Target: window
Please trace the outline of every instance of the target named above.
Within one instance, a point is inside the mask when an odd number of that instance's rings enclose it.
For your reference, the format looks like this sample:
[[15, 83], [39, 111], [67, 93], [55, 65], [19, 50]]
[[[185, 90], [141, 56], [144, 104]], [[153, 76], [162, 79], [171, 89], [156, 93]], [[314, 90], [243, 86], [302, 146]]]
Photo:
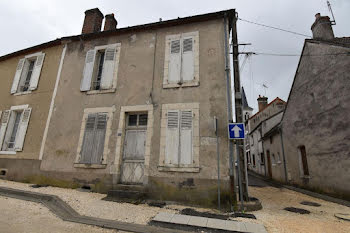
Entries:
[[147, 126], [148, 114], [146, 113], [142, 113], [144, 114], [128, 114], [128, 124], [126, 125], [131, 126]]
[[300, 167], [301, 175], [304, 176], [309, 176], [309, 172], [307, 159], [305, 146], [303, 145], [299, 147], [299, 160], [301, 165]]
[[272, 153], [272, 165], [275, 165], [276, 164], [276, 160], [275, 155], [276, 154]]
[[119, 60], [120, 52], [120, 44], [109, 44], [111, 45], [98, 46], [91, 50], [87, 51], [85, 60], [85, 64], [80, 89], [81, 91], [85, 91], [89, 94], [95, 93], [99, 93], [115, 91], [117, 78]]
[[255, 168], [256, 165], [255, 154], [253, 154], [253, 165]]
[[278, 159], [277, 163], [281, 163], [281, 157], [279, 152], [277, 152], [277, 159]]
[[199, 172], [199, 104], [193, 103], [195, 104], [167, 104], [163, 105], [162, 114], [162, 120], [161, 124], [164, 126], [161, 130], [161, 136], [165, 139], [161, 141], [160, 169], [161, 171], [164, 167], [179, 168], [195, 168], [193, 169], [169, 169], [172, 171], [195, 172]]
[[164, 74], [163, 87], [167, 88], [185, 86], [199, 86], [199, 33], [197, 32], [193, 32], [191, 33], [183, 33], [185, 34], [167, 36], [166, 39], [164, 69]]
[[0, 143], [1, 151], [22, 151], [25, 137], [31, 113], [31, 109], [26, 105], [24, 106], [15, 106], [10, 109], [12, 110], [7, 110], [2, 114], [0, 132]]
[[264, 154], [262, 153], [260, 153], [260, 159], [261, 165], [264, 165], [265, 161], [264, 160]]
[[11, 90], [11, 94], [20, 93], [31, 91], [37, 89], [39, 79], [44, 59], [45, 55], [45, 54], [40, 52], [35, 54], [29, 55], [24, 58], [20, 59], [17, 66]]
[[106, 162], [108, 142], [110, 133], [111, 121], [112, 115], [114, 111], [114, 107], [110, 108], [85, 109], [83, 118], [82, 125], [78, 147], [78, 154], [75, 162], [77, 167], [84, 167], [84, 165], [104, 165], [105, 167]]

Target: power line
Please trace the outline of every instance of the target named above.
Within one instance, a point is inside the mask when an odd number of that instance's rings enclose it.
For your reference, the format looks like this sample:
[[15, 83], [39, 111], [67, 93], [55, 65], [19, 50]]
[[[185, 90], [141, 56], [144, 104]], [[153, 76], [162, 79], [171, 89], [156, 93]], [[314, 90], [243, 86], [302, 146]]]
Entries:
[[238, 18], [239, 20], [249, 23], [265, 27], [270, 28], [277, 30], [279, 30], [285, 32], [291, 33], [297, 35], [306, 37], [311, 38], [312, 38], [311, 36], [296, 32], [284, 29], [271, 26], [258, 23], [250, 21], [240, 18]]
[[295, 56], [300, 57], [301, 55], [306, 57], [307, 56], [311, 56], [309, 57], [316, 56], [329, 56], [346, 55], [350, 55], [350, 52], [341, 53], [327, 54], [303, 54], [305, 55], [299, 54], [285, 54], [269, 53], [264, 53], [256, 52], [254, 53], [253, 54], [253, 55], [257, 55], [272, 56]]

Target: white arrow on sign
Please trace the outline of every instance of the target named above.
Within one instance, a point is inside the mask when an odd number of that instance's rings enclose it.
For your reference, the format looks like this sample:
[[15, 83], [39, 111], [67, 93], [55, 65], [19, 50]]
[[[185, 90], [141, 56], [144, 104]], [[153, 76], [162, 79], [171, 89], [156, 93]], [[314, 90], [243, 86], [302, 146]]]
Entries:
[[236, 125], [230, 130], [234, 132], [234, 137], [237, 138], [240, 136], [240, 131], [242, 131], [242, 129]]

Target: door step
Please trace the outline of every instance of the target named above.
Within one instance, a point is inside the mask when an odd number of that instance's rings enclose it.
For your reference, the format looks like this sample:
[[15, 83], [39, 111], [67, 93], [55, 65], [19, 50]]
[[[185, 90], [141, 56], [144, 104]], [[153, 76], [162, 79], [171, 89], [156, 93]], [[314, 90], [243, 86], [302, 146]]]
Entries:
[[109, 201], [123, 202], [138, 203], [143, 202], [146, 198], [147, 196], [145, 191], [129, 190], [109, 190], [106, 198], [103, 199]]

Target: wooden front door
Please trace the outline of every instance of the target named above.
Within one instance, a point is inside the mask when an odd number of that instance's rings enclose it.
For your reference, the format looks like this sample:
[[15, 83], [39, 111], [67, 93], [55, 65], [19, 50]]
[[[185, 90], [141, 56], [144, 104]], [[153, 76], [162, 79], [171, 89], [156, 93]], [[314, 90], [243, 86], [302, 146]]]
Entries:
[[125, 134], [124, 147], [123, 160], [122, 167], [121, 182], [125, 184], [142, 184], [144, 176], [144, 163], [145, 151], [147, 127], [147, 114], [136, 114], [127, 116], [127, 126]]
[[267, 159], [268, 171], [268, 175], [271, 179], [272, 177], [272, 170], [271, 161], [270, 152], [271, 151], [267, 150]]

